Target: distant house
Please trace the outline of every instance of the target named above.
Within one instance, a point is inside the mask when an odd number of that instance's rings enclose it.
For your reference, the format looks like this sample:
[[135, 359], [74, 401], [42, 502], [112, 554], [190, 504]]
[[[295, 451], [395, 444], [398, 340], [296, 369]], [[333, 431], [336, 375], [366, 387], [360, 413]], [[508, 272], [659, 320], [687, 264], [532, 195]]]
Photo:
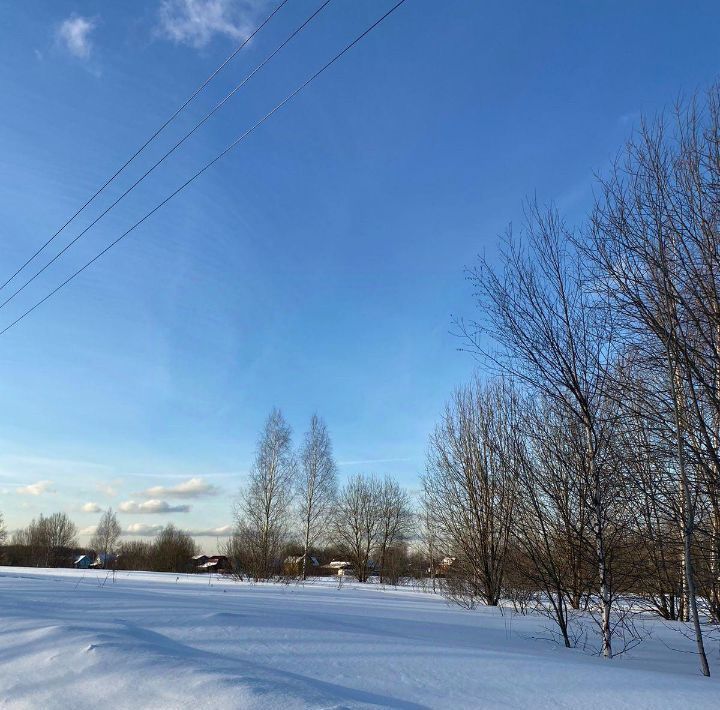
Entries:
[[326, 574], [342, 576], [351, 572], [352, 572], [352, 563], [341, 560], [334, 560], [323, 566], [323, 570]]
[[[434, 571], [436, 576], [441, 577], [445, 577], [448, 573], [453, 565], [456, 561], [456, 557], [450, 556], [446, 556], [437, 564]], [[432, 569], [429, 569], [428, 572], [432, 574]]]
[[94, 562], [90, 566], [91, 568], [96, 569], [100, 569], [113, 568], [117, 560], [117, 555], [113, 553], [98, 553]]
[[203, 554], [199, 554], [191, 558], [191, 562], [193, 566], [197, 568], [201, 565], [205, 564], [209, 559], [207, 555]]
[[[303, 560], [305, 559], [305, 555], [298, 555], [296, 556], [287, 556], [283, 562], [283, 573], [287, 576], [298, 576], [302, 574], [303, 566]], [[320, 567], [319, 561], [313, 556], [308, 556], [306, 566], [306, 574], [315, 574]]]
[[231, 570], [231, 566], [228, 557], [223, 555], [214, 555], [212, 556], [206, 557], [205, 561], [195, 567], [198, 573], [219, 573], [228, 572]]
[[73, 567], [79, 569], [87, 569], [91, 567], [93, 563], [93, 559], [90, 555], [84, 554], [76, 558], [73, 563]]

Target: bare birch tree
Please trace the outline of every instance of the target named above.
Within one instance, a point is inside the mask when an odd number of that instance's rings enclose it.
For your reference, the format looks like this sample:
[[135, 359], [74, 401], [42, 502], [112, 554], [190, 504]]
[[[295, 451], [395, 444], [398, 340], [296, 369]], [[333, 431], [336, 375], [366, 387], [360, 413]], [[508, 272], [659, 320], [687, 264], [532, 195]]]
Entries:
[[333, 456], [331, 440], [325, 422], [315, 413], [311, 419], [309, 430], [306, 434], [299, 458], [300, 462], [297, 483], [298, 510], [301, 524], [303, 550], [302, 579], [307, 578], [307, 561], [311, 547], [322, 535], [327, 533], [328, 524], [333, 513], [337, 494], [337, 470]]
[[114, 551], [121, 533], [121, 528], [116, 515], [110, 507], [102, 515], [91, 540], [90, 545], [98, 555], [102, 555], [103, 567], [106, 565], [108, 556]]
[[[613, 497], [612, 482], [616, 472], [607, 455], [613, 418], [608, 402], [608, 373], [614, 334], [611, 313], [595, 295], [585, 287], [578, 253], [571, 247], [572, 236], [555, 210], [541, 211], [536, 204], [529, 204], [525, 231], [526, 247], [509, 233], [505, 243], [501, 271], [495, 271], [485, 260], [469, 274], [476, 287], [481, 318], [469, 324], [460, 323], [468, 348], [559, 407], [576, 421], [582, 444], [577, 475], [587, 480], [601, 616], [602, 652], [605, 657], [612, 657], [612, 627], [611, 614], [614, 596], [611, 563], [612, 551], [608, 549], [609, 511]], [[488, 335], [500, 349], [490, 353], [485, 339]]]
[[720, 376], [720, 235], [717, 205], [720, 174], [720, 91], [716, 86], [708, 94], [704, 114], [697, 110], [696, 102], [677, 107], [674, 121], [670, 126], [663, 116], [652, 124], [645, 121], [602, 186], [603, 191], [594, 211], [590, 239], [586, 255], [608, 287], [629, 339], [635, 342], [654, 337], [664, 370], [664, 384], [672, 409], [671, 417], [674, 433], [674, 463], [681, 515], [684, 583], [702, 674], [709, 675], [696, 594], [697, 575], [695, 553], [699, 519], [706, 501], [711, 506], [714, 531], [710, 536], [717, 579], [720, 561], [720, 497], [720, 396], [717, 389]]
[[290, 520], [290, 510], [295, 484], [296, 464], [292, 449], [291, 430], [279, 409], [273, 409], [267, 420], [259, 441], [248, 483], [242, 492], [236, 509], [237, 535], [249, 572], [256, 580], [269, 579], [278, 568], [282, 545], [287, 537]]

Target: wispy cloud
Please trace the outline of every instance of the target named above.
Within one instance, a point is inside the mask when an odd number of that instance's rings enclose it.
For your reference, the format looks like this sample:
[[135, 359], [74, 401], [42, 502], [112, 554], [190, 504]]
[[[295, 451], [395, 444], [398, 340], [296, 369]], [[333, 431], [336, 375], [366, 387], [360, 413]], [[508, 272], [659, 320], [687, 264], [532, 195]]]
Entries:
[[186, 513], [190, 511], [190, 506], [185, 504], [177, 505], [170, 505], [167, 501], [152, 499], [141, 503], [131, 500], [120, 503], [119, 510], [124, 513], [135, 514], [153, 514], [176, 513]]
[[622, 126], [630, 126], [638, 123], [642, 117], [642, 113], [639, 111], [631, 111], [618, 116], [618, 124]]
[[162, 530], [163, 525], [155, 524], [135, 523], [128, 526], [123, 532], [123, 534], [128, 535], [154, 536]]
[[91, 35], [97, 24], [95, 19], [78, 16], [73, 16], [66, 19], [58, 26], [57, 33], [57, 39], [65, 48], [69, 53], [78, 58], [86, 60], [90, 58], [93, 48], [93, 43], [91, 39]]
[[81, 536], [85, 536], [92, 537], [96, 533], [97, 529], [97, 525], [92, 525], [84, 528], [80, 529], [79, 533]]
[[102, 509], [98, 504], [94, 502], [86, 502], [82, 507], [82, 511], [88, 513], [99, 513]]
[[[123, 535], [140, 536], [154, 536], [161, 532], [164, 526], [160, 524], [132, 523], [123, 530]], [[226, 525], [214, 528], [204, 529], [189, 529], [185, 531], [194, 537], [228, 537], [233, 534], [233, 525]], [[92, 531], [87, 533], [89, 535], [93, 534], [94, 528], [90, 527], [80, 532], [85, 535], [85, 530]]]
[[252, 27], [259, 11], [268, 5], [267, 0], [163, 0], [160, 5], [158, 34], [177, 43], [184, 43], [196, 47], [205, 46], [216, 35], [225, 36], [235, 40], [242, 40], [252, 32]]
[[209, 529], [191, 530], [189, 532], [192, 536], [199, 537], [227, 537], [233, 534], [233, 525], [227, 525]]
[[52, 481], [47, 480], [43, 480], [35, 483], [16, 488], [16, 492], [21, 495], [26, 495], [39, 496], [45, 493], [55, 493], [50, 488]]
[[97, 491], [110, 498], [117, 496], [118, 490], [117, 486], [120, 482], [118, 481], [108, 483], [96, 483], [95, 487]]
[[163, 498], [195, 498], [216, 495], [220, 492], [217, 487], [204, 481], [202, 477], [195, 477], [174, 486], [155, 486], [147, 489], [138, 495], [148, 498], [154, 499]]

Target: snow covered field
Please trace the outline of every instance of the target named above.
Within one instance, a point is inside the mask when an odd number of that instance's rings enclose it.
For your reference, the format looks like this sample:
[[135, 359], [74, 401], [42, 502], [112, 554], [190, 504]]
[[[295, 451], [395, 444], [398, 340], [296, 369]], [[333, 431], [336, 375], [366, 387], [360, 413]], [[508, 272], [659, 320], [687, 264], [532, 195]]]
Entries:
[[[120, 572], [102, 587], [106, 572], [0, 568], [0, 706], [12, 708], [330, 708], [613, 708], [720, 708], [720, 681], [699, 677], [694, 655], [668, 650], [667, 645], [690, 651], [689, 642], [662, 622], [648, 622], [652, 637], [629, 655], [609, 662], [538, 639], [545, 623], [536, 617], [503, 617], [497, 609], [460, 610], [429, 594], [369, 586], [319, 583], [305, 586], [254, 585], [194, 576]], [[711, 649], [712, 670], [720, 674], [717, 643]]]

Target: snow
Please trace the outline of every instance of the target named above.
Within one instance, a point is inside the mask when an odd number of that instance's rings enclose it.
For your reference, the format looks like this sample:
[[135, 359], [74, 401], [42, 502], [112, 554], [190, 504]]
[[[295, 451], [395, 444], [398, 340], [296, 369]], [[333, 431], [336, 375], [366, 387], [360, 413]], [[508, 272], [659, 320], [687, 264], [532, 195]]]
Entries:
[[[486, 608], [469, 611], [449, 606], [441, 598], [417, 591], [323, 581], [305, 585], [247, 584], [210, 576], [118, 572], [114, 581], [106, 571], [0, 568], [0, 707], [15, 708], [270, 708], [548, 708], [557, 709], [720, 708], [720, 681], [699, 676], [690, 643], [669, 625], [649, 618], [644, 624], [652, 636], [628, 655], [609, 661], [545, 641], [547, 621], [535, 616], [521, 617]], [[720, 673], [717, 642], [710, 657], [716, 673]]]

